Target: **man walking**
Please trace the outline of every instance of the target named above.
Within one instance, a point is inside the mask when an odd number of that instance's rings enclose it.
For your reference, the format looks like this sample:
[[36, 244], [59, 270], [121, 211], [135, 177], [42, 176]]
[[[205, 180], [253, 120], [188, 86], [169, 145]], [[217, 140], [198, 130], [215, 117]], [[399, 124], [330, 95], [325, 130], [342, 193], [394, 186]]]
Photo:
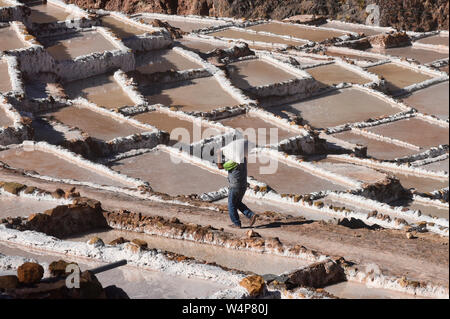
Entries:
[[[229, 144], [218, 152], [218, 158], [217, 165], [219, 169], [225, 169], [228, 173], [229, 190], [228, 203], [229, 216], [233, 224], [229, 227], [236, 228], [241, 228], [241, 222], [238, 214], [238, 210], [242, 212], [250, 221], [250, 227], [252, 227], [257, 219], [257, 215], [249, 209], [246, 205], [241, 202], [247, 189], [247, 159], [245, 154], [248, 149], [248, 142], [244, 140], [238, 140]], [[224, 157], [228, 160], [223, 164], [222, 154], [226, 156]]]

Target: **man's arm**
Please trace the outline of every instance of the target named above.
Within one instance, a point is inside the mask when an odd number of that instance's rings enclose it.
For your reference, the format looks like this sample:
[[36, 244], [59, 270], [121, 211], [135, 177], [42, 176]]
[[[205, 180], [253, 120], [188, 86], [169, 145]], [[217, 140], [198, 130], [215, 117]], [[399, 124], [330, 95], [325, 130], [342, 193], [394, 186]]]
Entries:
[[218, 150], [217, 155], [217, 166], [219, 169], [223, 169], [224, 167], [223, 168], [222, 157], [222, 151], [220, 150]]

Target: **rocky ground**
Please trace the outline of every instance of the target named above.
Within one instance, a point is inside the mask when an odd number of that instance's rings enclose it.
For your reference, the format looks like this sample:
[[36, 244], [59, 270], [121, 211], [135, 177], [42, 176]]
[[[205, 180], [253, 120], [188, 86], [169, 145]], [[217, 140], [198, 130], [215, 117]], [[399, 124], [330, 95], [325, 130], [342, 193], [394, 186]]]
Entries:
[[365, 23], [367, 17], [366, 6], [375, 3], [380, 7], [380, 25], [406, 30], [423, 32], [437, 29], [448, 30], [449, 26], [449, 2], [445, 0], [428, 0], [424, 1], [410, 0], [399, 1], [395, 0], [323, 0], [319, 1], [301, 0], [251, 0], [247, 1], [237, 0], [158, 0], [154, 1], [142, 0], [68, 0], [84, 8], [101, 9], [116, 11], [122, 11], [127, 13], [150, 12], [184, 15], [191, 14], [198, 15], [243, 18], [267, 18], [281, 20], [295, 15], [306, 14], [324, 15], [329, 18], [358, 23]]

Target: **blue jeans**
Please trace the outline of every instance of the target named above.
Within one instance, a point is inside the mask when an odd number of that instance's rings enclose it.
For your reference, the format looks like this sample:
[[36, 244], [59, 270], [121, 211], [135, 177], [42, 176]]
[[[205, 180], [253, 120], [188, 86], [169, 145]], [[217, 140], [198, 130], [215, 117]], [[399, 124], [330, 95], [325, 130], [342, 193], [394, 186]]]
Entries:
[[236, 226], [241, 226], [241, 224], [238, 213], [238, 210], [242, 212], [248, 219], [253, 218], [254, 214], [246, 205], [242, 203], [242, 200], [246, 191], [246, 188], [238, 189], [240, 188], [229, 188], [228, 202], [228, 206], [229, 214], [231, 220]]

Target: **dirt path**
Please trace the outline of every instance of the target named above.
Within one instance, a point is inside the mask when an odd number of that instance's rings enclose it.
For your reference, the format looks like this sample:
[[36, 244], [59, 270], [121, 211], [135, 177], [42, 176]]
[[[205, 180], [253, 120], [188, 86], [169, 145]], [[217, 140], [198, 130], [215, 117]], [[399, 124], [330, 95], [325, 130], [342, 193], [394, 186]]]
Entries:
[[[256, 231], [265, 237], [278, 237], [282, 242], [300, 244], [308, 248], [316, 250], [324, 254], [343, 257], [347, 260], [359, 263], [376, 263], [385, 274], [407, 277], [414, 280], [421, 280], [448, 287], [449, 279], [449, 239], [433, 234], [418, 234], [418, 239], [407, 239], [404, 231], [380, 229], [382, 230], [354, 229], [323, 222], [306, 221], [301, 218], [284, 218], [280, 220], [260, 221], [256, 223]], [[102, 202], [103, 208], [107, 210], [125, 209], [150, 215], [157, 215], [165, 217], [177, 217], [183, 222], [188, 222], [203, 225], [210, 225], [216, 228], [223, 228], [227, 231], [243, 236], [247, 229], [233, 229], [229, 227], [230, 221], [227, 213], [205, 209], [140, 200], [127, 195], [93, 189], [88, 187], [81, 186], [76, 189], [84, 196], [94, 198]], [[49, 182], [29, 177], [0, 168], [0, 180], [5, 180], [18, 182], [52, 191], [58, 187], [68, 189], [69, 185]], [[247, 222], [243, 220], [244, 227]]]

